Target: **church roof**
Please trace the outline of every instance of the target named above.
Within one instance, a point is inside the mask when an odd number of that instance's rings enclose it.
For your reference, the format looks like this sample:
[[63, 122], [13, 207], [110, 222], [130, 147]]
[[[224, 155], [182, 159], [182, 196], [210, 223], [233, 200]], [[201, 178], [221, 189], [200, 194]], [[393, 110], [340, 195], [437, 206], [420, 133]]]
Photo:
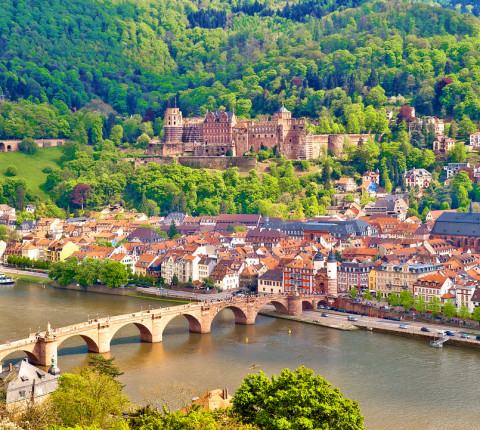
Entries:
[[443, 235], [466, 236], [480, 237], [480, 213], [444, 212], [437, 220], [431, 232], [432, 234]]

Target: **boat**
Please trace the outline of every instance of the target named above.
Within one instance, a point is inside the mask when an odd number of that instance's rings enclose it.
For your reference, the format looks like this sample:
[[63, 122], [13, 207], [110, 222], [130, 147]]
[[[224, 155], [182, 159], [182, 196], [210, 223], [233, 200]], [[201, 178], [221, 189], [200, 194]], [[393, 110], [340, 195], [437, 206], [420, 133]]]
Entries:
[[13, 283], [15, 282], [13, 278], [10, 278], [5, 275], [6, 274], [0, 273], [0, 285], [14, 284]]
[[257, 365], [253, 365], [249, 368], [251, 369], [255, 369], [261, 366], [258, 364]]

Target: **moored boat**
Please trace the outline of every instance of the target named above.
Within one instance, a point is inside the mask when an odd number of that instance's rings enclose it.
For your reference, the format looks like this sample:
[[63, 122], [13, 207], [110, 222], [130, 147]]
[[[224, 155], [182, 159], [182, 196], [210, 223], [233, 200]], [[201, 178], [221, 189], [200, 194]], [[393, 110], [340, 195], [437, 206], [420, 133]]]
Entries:
[[0, 285], [7, 284], [13, 284], [15, 282], [13, 278], [10, 278], [5, 275], [6, 274], [0, 273]]

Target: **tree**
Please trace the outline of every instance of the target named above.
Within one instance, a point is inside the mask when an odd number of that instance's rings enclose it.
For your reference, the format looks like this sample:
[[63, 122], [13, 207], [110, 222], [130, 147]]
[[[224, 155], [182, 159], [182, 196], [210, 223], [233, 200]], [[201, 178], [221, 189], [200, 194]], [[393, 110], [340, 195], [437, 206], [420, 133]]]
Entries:
[[377, 291], [376, 296], [376, 300], [378, 303], [381, 302], [382, 298], [381, 292], [379, 291]]
[[426, 312], [427, 308], [427, 304], [423, 296], [419, 296], [416, 300], [415, 303], [415, 307], [416, 311], [422, 313]]
[[114, 363], [115, 357], [108, 358], [108, 359], [99, 354], [90, 354], [88, 360], [88, 364], [92, 370], [100, 373], [114, 379], [124, 374], [120, 370]]
[[37, 143], [36, 143], [34, 139], [27, 137], [20, 142], [18, 147], [20, 151], [28, 155], [33, 155], [37, 153], [39, 148]]
[[77, 268], [75, 278], [76, 282], [83, 286], [93, 286], [100, 278], [103, 266], [103, 261], [97, 259], [87, 258], [81, 262], [81, 263]]
[[448, 136], [452, 138], [456, 138], [458, 134], [459, 130], [458, 124], [454, 121], [456, 120], [452, 120], [452, 121], [450, 124], [450, 126], [448, 132]]
[[111, 428], [110, 425], [121, 417], [124, 409], [128, 406], [129, 402], [128, 398], [122, 394], [122, 389], [120, 385], [109, 376], [98, 371], [87, 369], [83, 370], [75, 370], [70, 374], [63, 374], [59, 381], [58, 389], [51, 396], [54, 408], [57, 412], [64, 426], [85, 426], [96, 425], [102, 428]]
[[473, 313], [472, 315], [472, 319], [476, 321], [480, 322], [480, 306], [475, 308]]
[[428, 304], [428, 308], [432, 313], [433, 314], [431, 315], [438, 316], [441, 310], [441, 303], [440, 299], [436, 296], [433, 296], [430, 300]]
[[343, 397], [340, 391], [311, 370], [304, 367], [300, 367], [292, 372], [288, 369], [284, 369], [279, 376], [273, 375], [270, 380], [262, 371], [255, 375], [250, 375], [242, 382], [233, 399], [233, 412], [238, 414], [244, 423], [256, 425], [267, 430], [289, 429], [293, 430], [322, 428], [327, 429], [338, 429], [342, 428], [355, 429], [363, 429], [363, 417], [357, 402]]
[[127, 283], [128, 279], [128, 275], [125, 266], [121, 263], [117, 261], [109, 260], [105, 260], [102, 270], [100, 274], [100, 281], [108, 287], [111, 288], [115, 288]]
[[460, 142], [457, 142], [452, 149], [448, 151], [447, 156], [448, 161], [452, 163], [461, 163], [465, 162], [467, 154], [466, 153], [466, 149], [464, 143]]
[[465, 320], [465, 319], [469, 319], [471, 318], [471, 314], [468, 309], [468, 307], [464, 304], [463, 303], [458, 312], [459, 317]]
[[349, 292], [350, 297], [353, 299], [355, 299], [358, 295], [358, 291], [356, 287], [352, 287]]
[[112, 127], [110, 135], [110, 139], [116, 146], [120, 146], [121, 143], [123, 138], [123, 133], [124, 131], [122, 126], [117, 124]]
[[443, 306], [442, 312], [443, 316], [448, 317], [446, 318], [451, 318], [456, 316], [457, 312], [455, 305], [450, 301], [447, 301]]
[[178, 285], [178, 278], [176, 274], [174, 274], [172, 278], [172, 285]]
[[78, 183], [73, 189], [70, 195], [70, 200], [73, 205], [77, 206], [81, 206], [82, 211], [83, 210], [85, 201], [90, 197], [91, 192], [91, 188], [90, 186], [83, 183]]
[[393, 292], [389, 294], [387, 298], [387, 302], [390, 306], [394, 307], [398, 306], [399, 302], [399, 298], [397, 294], [394, 292]]
[[168, 237], [171, 239], [178, 235], [178, 231], [175, 222], [172, 220], [171, 224], [168, 231]]
[[364, 291], [362, 296], [364, 300], [372, 300], [374, 299], [369, 290], [368, 289]]
[[414, 299], [412, 294], [409, 290], [405, 290], [400, 293], [399, 297], [399, 301], [400, 303], [406, 311], [408, 311], [412, 308], [414, 303]]
[[8, 166], [5, 172], [5, 175], [13, 177], [13, 176], [17, 176], [18, 172], [16, 167], [14, 166]]
[[212, 278], [208, 277], [207, 277], [203, 279], [203, 284], [206, 288], [213, 289], [214, 287], [214, 280]]

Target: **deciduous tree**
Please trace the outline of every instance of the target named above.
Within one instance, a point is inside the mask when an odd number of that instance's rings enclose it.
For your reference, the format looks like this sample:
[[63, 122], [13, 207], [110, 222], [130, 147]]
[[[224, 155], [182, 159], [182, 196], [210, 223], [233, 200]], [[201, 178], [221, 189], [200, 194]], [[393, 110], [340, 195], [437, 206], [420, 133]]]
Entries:
[[304, 367], [300, 367], [293, 372], [285, 368], [278, 377], [274, 375], [270, 380], [263, 372], [255, 375], [249, 375], [243, 382], [235, 394], [233, 401], [233, 412], [237, 413], [243, 422], [256, 425], [267, 430], [289, 429], [293, 430], [314, 429], [320, 428], [325, 429], [363, 429], [363, 419], [357, 402], [344, 397], [338, 389], [333, 387], [324, 379]]

